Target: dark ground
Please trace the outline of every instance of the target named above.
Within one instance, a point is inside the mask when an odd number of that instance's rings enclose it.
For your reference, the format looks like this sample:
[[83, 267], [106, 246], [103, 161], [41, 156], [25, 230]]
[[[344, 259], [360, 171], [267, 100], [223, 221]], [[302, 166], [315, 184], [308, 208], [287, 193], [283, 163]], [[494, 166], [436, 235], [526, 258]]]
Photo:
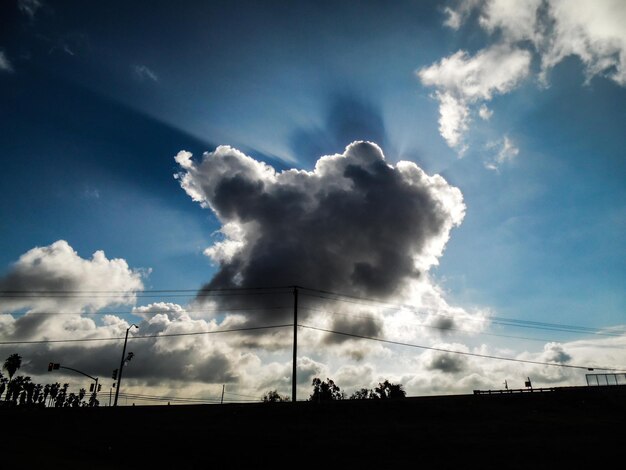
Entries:
[[623, 467], [623, 451], [626, 444], [626, 386], [561, 388], [553, 392], [498, 395], [469, 395], [409, 398], [398, 401], [346, 401], [321, 404], [306, 402], [296, 403], [154, 406], [108, 408], [48, 409], [0, 409], [1, 459], [4, 469], [10, 461], [27, 468], [91, 469], [96, 468], [311, 468], [389, 468], [393, 465], [409, 465], [415, 468], [588, 468], [615, 467], [610, 462], [617, 458], [617, 468]]

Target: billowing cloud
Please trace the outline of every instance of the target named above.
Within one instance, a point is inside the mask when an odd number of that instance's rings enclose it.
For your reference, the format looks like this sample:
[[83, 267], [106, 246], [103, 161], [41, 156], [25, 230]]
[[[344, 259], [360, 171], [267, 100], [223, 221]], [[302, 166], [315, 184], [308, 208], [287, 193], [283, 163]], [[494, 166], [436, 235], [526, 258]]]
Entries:
[[441, 135], [451, 147], [457, 148], [459, 155], [463, 154], [467, 148], [463, 141], [463, 137], [469, 127], [470, 118], [468, 105], [461, 99], [456, 98], [448, 93], [437, 93], [436, 96], [440, 103], [439, 110], [440, 114], [439, 123], [439, 131]]
[[366, 387], [369, 388], [374, 388], [377, 384], [374, 375], [374, 368], [370, 364], [353, 365], [348, 365], [342, 366], [333, 374], [333, 378], [336, 383], [340, 384], [342, 389], [358, 389]]
[[525, 50], [504, 45], [496, 45], [483, 50], [472, 56], [463, 51], [459, 51], [435, 64], [417, 71], [418, 75], [423, 84], [437, 89], [436, 97], [440, 103], [439, 130], [450, 147], [463, 149], [463, 137], [468, 128], [470, 120], [470, 106], [480, 102], [491, 100], [494, 95], [505, 93], [516, 87], [519, 82], [528, 75], [532, 55]]
[[566, 363], [571, 361], [572, 356], [566, 352], [562, 344], [553, 342], [547, 343], [544, 347], [544, 353], [542, 356], [542, 360], [549, 362], [560, 363]]
[[[445, 141], [462, 156], [467, 147], [464, 138], [469, 128], [473, 109], [479, 105], [478, 115], [486, 121], [493, 113], [484, 105], [496, 95], [509, 93], [530, 75], [531, 58], [537, 57], [540, 65], [537, 75], [540, 81], [547, 83], [550, 70], [568, 56], [575, 56], [584, 64], [587, 82], [597, 75], [603, 75], [621, 85], [626, 85], [626, 15], [626, 4], [619, 0], [581, 0], [574, 6], [566, 0], [526, 0], [513, 2], [505, 0], [459, 1], [456, 7], [447, 7], [445, 25], [457, 30], [470, 18], [476, 18], [480, 27], [486, 31], [493, 42], [472, 56], [461, 50], [417, 72], [422, 84], [436, 89], [434, 96], [440, 103], [440, 132]], [[511, 151], [502, 155], [512, 156]]]
[[[378, 335], [382, 330], [382, 320], [371, 317], [359, 317], [335, 316], [332, 321], [331, 329], [335, 331], [344, 332], [349, 332], [356, 335], [370, 337]], [[349, 340], [350, 337], [338, 335], [331, 335], [326, 337], [326, 342], [328, 343], [343, 342]]]
[[507, 45], [496, 45], [471, 56], [464, 51], [459, 51], [435, 64], [420, 70], [418, 74], [422, 82], [426, 85], [438, 88], [465, 102], [473, 102], [481, 100], [489, 100], [496, 94], [506, 93], [515, 87], [518, 82], [528, 74], [531, 56], [529, 52], [525, 50], [512, 48]]
[[[132, 322], [139, 324], [139, 329], [130, 329], [128, 348], [135, 355], [125, 372], [128, 387], [158, 386], [164, 388], [177, 383], [196, 384], [233, 383], [240, 381], [250, 363], [255, 361], [256, 356], [238, 346], [236, 336], [217, 341], [210, 333], [231, 326], [236, 319], [225, 318], [219, 323], [212, 319], [193, 318], [182, 305], [162, 302], [136, 307], [126, 319], [100, 310], [108, 306], [135, 303], [137, 292], [143, 290], [143, 270], [130, 268], [124, 259], [108, 259], [103, 251], [96, 251], [90, 259], [81, 258], [66, 241], [60, 240], [48, 246], [33, 248], [21, 256], [0, 279], [0, 313], [0, 322], [0, 337], [4, 341], [77, 340], [86, 342], [61, 342], [0, 345], [0, 353], [6, 356], [18, 350], [24, 359], [23, 373], [36, 377], [44, 371], [46, 363], [53, 361], [101, 377], [108, 377], [119, 364], [122, 340]], [[41, 377], [40, 381], [61, 380], [72, 381], [68, 376]], [[115, 340], [100, 341], [108, 338], [122, 338]]]
[[[108, 259], [103, 251], [99, 250], [93, 253], [91, 259], [83, 259], [64, 239], [47, 246], [34, 248], [22, 255], [0, 279], [0, 291], [7, 292], [0, 297], [0, 313], [20, 309], [28, 309], [32, 311], [55, 310], [61, 308], [85, 311], [94, 311], [111, 304], [128, 304], [135, 301], [135, 292], [143, 289], [142, 271], [130, 269], [126, 261], [122, 259]], [[32, 294], [24, 291], [35, 291]], [[86, 293], [66, 291], [81, 291]]]
[[0, 50], [0, 72], [9, 72], [9, 73], [14, 71], [14, 69], [11, 63], [3, 50]]
[[[53, 334], [60, 329], [80, 329], [84, 326], [76, 315], [63, 315], [70, 312], [93, 312], [110, 305], [132, 304], [135, 300], [135, 293], [143, 288], [142, 271], [130, 269], [124, 259], [108, 259], [103, 251], [96, 251], [90, 259], [81, 258], [66, 241], [60, 240], [48, 246], [34, 248], [22, 255], [0, 279], [0, 314], [20, 310], [26, 310], [26, 314], [9, 323], [13, 339], [29, 338], [44, 329], [49, 334]], [[92, 322], [91, 318], [82, 320]]]
[[458, 2], [458, 4], [455, 8], [445, 7], [443, 11], [446, 16], [444, 23], [444, 25], [452, 29], [456, 30], [460, 28], [474, 8], [475, 8], [481, 4], [483, 0], [467, 0], [462, 2]]
[[[425, 368], [430, 371], [439, 371], [446, 374], [452, 374], [462, 372], [468, 368], [467, 359], [465, 356], [457, 354], [435, 351], [426, 351], [421, 358]], [[439, 344], [438, 347], [455, 351], [467, 352], [469, 350], [466, 346], [459, 344]]]
[[[253, 351], [241, 345], [242, 336], [236, 333], [217, 333], [233, 324], [227, 317], [220, 320], [193, 319], [182, 305], [158, 302], [136, 308], [134, 312], [142, 317], [138, 329], [131, 330], [127, 351], [132, 351], [135, 356], [125, 369], [125, 391], [166, 395], [218, 397], [223, 383], [232, 392], [261, 397], [268, 390], [278, 389], [282, 394], [289, 394], [291, 383], [290, 351], [266, 354], [261, 350]], [[486, 357], [470, 357], [442, 351], [422, 351], [407, 347], [379, 350], [357, 363], [350, 354], [334, 358], [327, 348], [320, 348], [302, 330], [301, 347], [308, 348], [310, 352], [302, 351], [297, 360], [299, 399], [305, 399], [311, 391], [310, 382], [313, 377], [331, 378], [348, 394], [362, 387], [372, 387], [384, 379], [403, 384], [409, 395], [424, 395], [446, 393], [470, 393], [474, 389], [503, 388], [506, 379], [510, 388], [522, 388], [525, 378], [530, 376], [534, 387], [585, 384], [583, 371], [559, 367], [494, 360]], [[0, 346], [0, 358], [17, 351], [26, 359], [21, 372], [40, 382], [58, 381], [83, 384], [76, 376], [59, 373], [45, 375], [45, 366], [50, 361], [60, 362], [105, 379], [118, 367], [122, 340], [104, 342], [44, 344]], [[471, 348], [457, 341], [432, 345], [440, 348], [489, 356], [498, 356], [568, 365], [617, 366], [625, 361], [626, 335], [561, 343], [547, 342], [540, 352], [515, 352], [483, 345]], [[106, 315], [99, 324], [84, 315], [74, 315], [71, 323], [62, 318], [61, 326], [50, 332], [41, 332], [39, 337], [94, 338], [122, 337], [131, 322], [112, 315]], [[358, 340], [360, 347], [379, 343]], [[1, 324], [10, 315], [0, 315]]]
[[[488, 32], [492, 34], [499, 31], [504, 35], [508, 42], [530, 40], [536, 43], [540, 40], [542, 33], [538, 10], [543, 0], [522, 0], [513, 2], [506, 0], [488, 0], [483, 3], [479, 20], [479, 24]], [[474, 2], [473, 7], [479, 6], [481, 2]]]
[[553, 22], [553, 29], [547, 39], [545, 51], [542, 55], [542, 71], [545, 73], [569, 55], [575, 55], [582, 61], [586, 68], [587, 78], [591, 79], [594, 75], [603, 74], [622, 86], [626, 85], [626, 27], [626, 4], [619, 0], [589, 0], [577, 2], [576, 7], [572, 7], [571, 3], [563, 0], [550, 0], [548, 4], [548, 13]]
[[[182, 151], [175, 157], [182, 170], [177, 176], [184, 190], [204, 207], [212, 209], [222, 223], [223, 239], [205, 251], [218, 266], [218, 271], [206, 288], [277, 286], [297, 285], [349, 294], [401, 299], [425, 289], [416, 286], [431, 285], [426, 271], [438, 262], [453, 227], [462, 221], [465, 209], [461, 193], [438, 175], [428, 176], [415, 163], [403, 161], [394, 166], [387, 163], [380, 148], [370, 142], [354, 142], [343, 153], [320, 158], [313, 171], [287, 170], [279, 173], [269, 166], [227, 146], [220, 146], [213, 152], [205, 153], [200, 162], [195, 162], [190, 153]], [[262, 318], [289, 320], [289, 310], [273, 310], [262, 316], [250, 316], [251, 321], [260, 322]], [[380, 331], [380, 321], [359, 322], [359, 331], [373, 335]], [[310, 316], [309, 310], [303, 310], [303, 318]], [[264, 299], [255, 299], [256, 305], [262, 304]]]

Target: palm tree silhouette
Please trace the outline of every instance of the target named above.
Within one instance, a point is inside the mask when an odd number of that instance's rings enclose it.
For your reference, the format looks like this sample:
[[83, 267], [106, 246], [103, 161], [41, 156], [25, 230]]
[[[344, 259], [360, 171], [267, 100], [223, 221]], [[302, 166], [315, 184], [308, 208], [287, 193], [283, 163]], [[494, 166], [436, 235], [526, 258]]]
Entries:
[[13, 376], [17, 370], [21, 367], [22, 358], [19, 354], [15, 353], [9, 356], [4, 362], [3, 369], [6, 370], [9, 376], [9, 382], [12, 380]]
[[58, 394], [60, 387], [60, 383], [56, 382], [58, 383], [51, 384], [50, 387], [49, 392], [50, 398], [50, 402], [48, 406], [56, 406], [56, 398]]
[[12, 379], [15, 373], [21, 366], [22, 357], [19, 354], [15, 353], [9, 356], [5, 361], [3, 365], [3, 369], [6, 370], [9, 376], [9, 380], [7, 386], [7, 393], [5, 399], [8, 402], [11, 394], [9, 393], [12, 389], [11, 384]]

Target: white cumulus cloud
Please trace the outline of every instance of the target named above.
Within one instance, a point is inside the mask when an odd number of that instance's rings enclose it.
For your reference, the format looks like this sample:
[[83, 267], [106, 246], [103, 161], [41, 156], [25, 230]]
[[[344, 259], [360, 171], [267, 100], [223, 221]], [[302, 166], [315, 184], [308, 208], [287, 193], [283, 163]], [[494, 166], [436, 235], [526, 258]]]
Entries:
[[[626, 3], [620, 0], [581, 0], [574, 2], [566, 0], [478, 0], [457, 3], [444, 9], [446, 26], [457, 30], [470, 18], [477, 18], [478, 25], [489, 34], [489, 44], [472, 56], [461, 50], [417, 72], [422, 84], [436, 89], [434, 96], [440, 103], [440, 133], [450, 147], [456, 149], [461, 156], [468, 146], [463, 139], [470, 127], [469, 115], [473, 106], [480, 105], [478, 116], [487, 121], [493, 112], [484, 105], [496, 95], [509, 93], [531, 74], [531, 61], [535, 56], [540, 64], [535, 76], [546, 84], [553, 67], [569, 56], [577, 57], [584, 65], [587, 82], [596, 76], [604, 76], [623, 86], [626, 82]], [[515, 156], [517, 152], [510, 147], [498, 157], [500, 163]]]
[[552, 0], [548, 3], [550, 16], [554, 22], [553, 29], [547, 39], [547, 43], [542, 54], [542, 70], [544, 74], [566, 57], [570, 55], [577, 56], [586, 67], [587, 79], [602, 73], [622, 86], [626, 85], [626, 7], [626, 3], [620, 0], [584, 0], [576, 2], [575, 8], [570, 2], [562, 0]]
[[[23, 254], [0, 279], [0, 291], [17, 291], [16, 296], [0, 298], [0, 312], [8, 312], [18, 309], [38, 310], [68, 308], [84, 311], [94, 311], [111, 304], [128, 304], [135, 301], [135, 293], [143, 289], [142, 272], [130, 268], [124, 259], [108, 259], [103, 251], [97, 250], [90, 259], [81, 258], [75, 250], [63, 239], [46, 246], [36, 247]], [[92, 292], [103, 291], [99, 294], [86, 295], [80, 292]], [[54, 295], [60, 291], [65, 291], [66, 295]], [[22, 291], [36, 291], [32, 295], [27, 292], [22, 295]]]
[[509, 47], [508, 45], [497, 45], [482, 50], [473, 56], [464, 51], [460, 51], [428, 67], [420, 69], [417, 73], [423, 84], [437, 89], [435, 96], [440, 104], [440, 132], [450, 147], [463, 149], [463, 138], [468, 129], [470, 106], [491, 100], [494, 95], [505, 93], [516, 87], [518, 83], [528, 75], [532, 55], [523, 49]]

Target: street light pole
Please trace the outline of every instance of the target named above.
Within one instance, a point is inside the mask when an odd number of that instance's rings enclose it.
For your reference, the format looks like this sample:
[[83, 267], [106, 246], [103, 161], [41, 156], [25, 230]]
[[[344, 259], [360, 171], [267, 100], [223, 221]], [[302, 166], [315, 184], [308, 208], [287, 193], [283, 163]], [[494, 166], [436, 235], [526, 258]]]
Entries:
[[117, 386], [115, 395], [114, 406], [117, 406], [119, 393], [121, 386], [122, 375], [125, 359], [127, 342], [129, 331], [132, 327], [139, 328], [137, 325], [133, 324], [127, 328], [125, 338], [119, 371], [118, 375]]
[[65, 369], [73, 371], [83, 375], [95, 381], [94, 386], [94, 392], [97, 397], [98, 389], [98, 383], [99, 379], [90, 375], [86, 373], [71, 367], [63, 366], [58, 363], [49, 363], [48, 371], [50, 371], [56, 369]]

